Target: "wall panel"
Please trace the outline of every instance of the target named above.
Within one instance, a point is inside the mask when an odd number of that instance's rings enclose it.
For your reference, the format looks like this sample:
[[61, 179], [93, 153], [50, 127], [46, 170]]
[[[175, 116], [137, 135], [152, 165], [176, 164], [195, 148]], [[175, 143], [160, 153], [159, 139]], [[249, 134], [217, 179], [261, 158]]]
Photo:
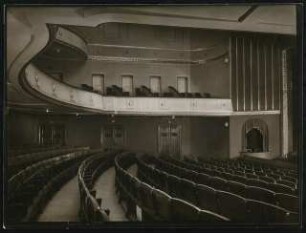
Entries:
[[280, 44], [278, 44], [273, 36], [263, 36], [239, 34], [233, 34], [230, 41], [231, 73], [231, 95], [235, 111], [257, 111], [280, 110], [280, 86], [281, 74], [280, 70], [281, 64], [280, 60], [281, 58], [279, 53], [280, 49]]

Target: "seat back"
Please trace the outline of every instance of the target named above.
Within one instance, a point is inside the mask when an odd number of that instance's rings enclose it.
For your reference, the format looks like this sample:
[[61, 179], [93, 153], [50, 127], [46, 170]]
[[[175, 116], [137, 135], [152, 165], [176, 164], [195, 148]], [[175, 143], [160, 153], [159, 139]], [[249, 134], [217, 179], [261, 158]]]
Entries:
[[171, 209], [172, 221], [177, 222], [185, 222], [198, 221], [198, 217], [199, 217], [198, 213], [200, 210], [200, 209], [190, 203], [187, 202], [181, 199], [173, 198], [172, 197], [171, 204]]
[[171, 175], [169, 175], [167, 176], [168, 190], [171, 196], [176, 197], [180, 196], [180, 188], [179, 186], [180, 180], [177, 176]]
[[197, 178], [197, 183], [205, 185], [210, 185], [210, 182], [211, 176], [203, 173], [198, 173]]
[[158, 189], [154, 189], [154, 187], [152, 191], [153, 201], [157, 215], [158, 215], [159, 219], [167, 221], [170, 221], [171, 219], [171, 196], [170, 196], [166, 193]]
[[254, 223], [280, 223], [297, 222], [297, 213], [294, 213], [287, 210], [271, 204], [259, 201], [249, 199], [248, 201], [247, 199], [248, 220]]
[[275, 200], [274, 196], [275, 194], [273, 191], [266, 189], [254, 186], [248, 186], [246, 187], [247, 193], [247, 198], [252, 199], [253, 199], [269, 203], [274, 204], [275, 204]]
[[146, 183], [144, 183], [142, 182], [139, 187], [138, 190], [139, 188], [138, 194], [139, 192], [140, 206], [143, 207], [141, 208], [147, 212], [152, 213], [156, 212], [155, 211], [155, 209], [153, 201], [153, 197], [152, 193], [153, 189], [151, 186]]
[[214, 212], [218, 212], [218, 208], [216, 196], [216, 190], [210, 187], [205, 185], [197, 184], [196, 187], [196, 191], [198, 206], [201, 209], [208, 210]]
[[227, 187], [227, 180], [217, 177], [212, 177], [210, 180], [210, 186], [216, 189], [217, 190], [222, 190], [226, 191]]
[[195, 183], [189, 180], [185, 179], [181, 179], [180, 184], [180, 191], [181, 189], [180, 196], [181, 198], [195, 205], [197, 204], [197, 199], [195, 190], [196, 186]]
[[292, 188], [288, 186], [281, 184], [277, 184], [269, 183], [269, 186], [268, 186], [270, 190], [272, 190], [277, 193], [279, 193], [294, 194], [295, 192], [296, 191]]
[[276, 201], [277, 205], [290, 211], [297, 212], [299, 211], [299, 201], [298, 197], [293, 195], [281, 193], [276, 193], [275, 196]]
[[269, 186], [267, 182], [261, 180], [255, 179], [248, 179], [247, 181], [247, 185], [260, 187], [264, 188], [268, 188]]
[[239, 182], [233, 181], [228, 181], [228, 191], [241, 196], [244, 197], [248, 196], [246, 194], [246, 185]]
[[235, 194], [223, 191], [218, 191], [216, 192], [217, 196], [217, 200], [218, 204], [219, 214], [228, 218], [232, 221], [236, 221], [241, 222], [245, 221], [246, 216], [247, 212], [246, 205], [246, 199], [242, 198], [242, 197]]

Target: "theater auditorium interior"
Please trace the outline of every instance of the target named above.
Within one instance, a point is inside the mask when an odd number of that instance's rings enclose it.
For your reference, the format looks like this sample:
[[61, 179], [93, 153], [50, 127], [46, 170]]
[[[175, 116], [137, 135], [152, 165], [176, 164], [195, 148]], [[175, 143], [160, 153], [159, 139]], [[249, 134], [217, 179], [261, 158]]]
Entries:
[[139, 6], [131, 5], [119, 6], [40, 6], [6, 7], [6, 24], [5, 133], [5, 189], [4, 216], [6, 226], [40, 225], [44, 223], [83, 226], [103, 226], [109, 222], [128, 222], [136, 225], [142, 223], [220, 225], [242, 224], [247, 225], [297, 225], [300, 220], [300, 210], [299, 155], [301, 144], [299, 122], [299, 95], [301, 86], [297, 64], [297, 7], [293, 5], [259, 5]]

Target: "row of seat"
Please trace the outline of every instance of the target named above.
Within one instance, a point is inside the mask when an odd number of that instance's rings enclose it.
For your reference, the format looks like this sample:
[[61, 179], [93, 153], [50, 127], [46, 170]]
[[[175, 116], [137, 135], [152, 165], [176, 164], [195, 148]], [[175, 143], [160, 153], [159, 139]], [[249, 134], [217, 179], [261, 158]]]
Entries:
[[8, 161], [8, 176], [10, 177], [17, 173], [19, 171], [30, 165], [31, 165], [40, 161], [55, 157], [72, 152], [83, 151], [89, 150], [89, 147], [79, 147], [77, 148], [63, 148], [51, 150], [49, 150], [42, 152], [37, 152], [29, 154], [22, 155], [10, 158], [9, 156]]
[[80, 151], [65, 155], [55, 158], [49, 159], [45, 161], [40, 162], [22, 171], [15, 176], [10, 179], [8, 183], [8, 187], [7, 204], [8, 214], [7, 218], [9, 222], [17, 222], [24, 221], [26, 216], [31, 213], [30, 209], [34, 201], [38, 194], [52, 178], [59, 174], [75, 163], [81, 161], [88, 155], [89, 151]]
[[[177, 91], [175, 87], [171, 86], [168, 86], [168, 92], [162, 93], [156, 92], [152, 92], [151, 89], [144, 85], [140, 85], [142, 86], [135, 88], [135, 96], [138, 97], [170, 97], [183, 98], [181, 97], [190, 98], [211, 98], [211, 94], [209, 93], [204, 93], [202, 94], [198, 92], [194, 93], [187, 92], [185, 93], [181, 93]], [[111, 85], [113, 86], [106, 87], [106, 95], [109, 96], [134, 96], [129, 92], [123, 91], [122, 87], [120, 87], [116, 85]], [[93, 87], [86, 84], [81, 84], [81, 88], [84, 90], [93, 92], [97, 93], [101, 93], [100, 92], [96, 90], [95, 91]]]
[[102, 209], [102, 199], [96, 197], [96, 192], [93, 188], [96, 180], [105, 170], [112, 166], [114, 157], [117, 152], [113, 151], [102, 151], [97, 153], [83, 161], [78, 170], [78, 183], [80, 195], [80, 210], [79, 214], [82, 221], [86, 223], [102, 222], [109, 221], [109, 210], [105, 209]]
[[193, 164], [191, 164], [171, 158], [167, 157], [162, 159], [166, 162], [168, 161], [170, 166], [173, 165], [192, 170], [205, 174], [212, 176], [216, 176], [218, 177], [243, 183], [261, 187], [272, 190], [276, 192], [279, 192], [291, 194], [297, 194], [298, 192], [297, 185], [294, 183], [289, 181], [279, 180], [266, 176], [255, 175], [250, 173], [243, 172], [230, 169], [224, 169], [213, 167], [205, 167]]
[[[140, 178], [154, 186], [177, 198], [182, 199], [197, 206], [202, 209], [208, 210], [224, 216], [233, 221], [242, 222], [249, 222], [266, 223], [275, 222], [279, 223], [290, 222], [298, 222], [298, 215], [296, 212], [285, 209], [275, 205], [253, 199], [256, 195], [256, 188], [249, 192], [253, 194], [248, 199], [233, 193], [228, 190], [217, 189], [210, 186], [196, 183], [184, 178], [180, 178], [176, 176], [152, 167], [140, 158], [138, 161], [138, 169]], [[283, 194], [276, 194], [281, 196]]]
[[278, 174], [286, 176], [294, 177], [298, 177], [298, 173], [296, 170], [275, 166], [274, 166], [270, 164], [266, 164], [260, 163], [258, 160], [257, 162], [248, 160], [243, 158], [237, 158], [239, 159], [229, 160], [223, 160], [213, 159], [209, 161], [203, 161], [202, 159], [202, 163], [205, 164], [209, 163], [220, 166], [229, 166], [235, 168], [243, 168], [255, 171], [260, 170], [265, 172]]
[[115, 157], [116, 180], [116, 186], [120, 194], [120, 199], [123, 199], [127, 204], [127, 208], [128, 216], [136, 216], [136, 206], [139, 206], [142, 210], [142, 221], [161, 221], [181, 223], [184, 222], [198, 222], [207, 223], [228, 222], [230, 219], [207, 210], [203, 210], [181, 199], [172, 197], [166, 193], [149, 185], [128, 173], [126, 170], [131, 164], [136, 162], [135, 157], [130, 154], [122, 154]]
[[24, 146], [21, 148], [16, 149], [12, 149], [12, 148], [8, 150], [8, 157], [12, 157], [21, 155], [33, 153], [38, 152], [42, 152], [50, 150], [62, 148], [64, 146], [56, 145], [31, 145], [29, 146]]
[[213, 168], [217, 170], [224, 171], [231, 173], [232, 173], [233, 170], [236, 174], [241, 175], [247, 175], [251, 178], [262, 178], [263, 180], [281, 183], [290, 186], [296, 186], [298, 181], [297, 177], [296, 176], [286, 172], [279, 168], [272, 169], [260, 167], [261, 166], [254, 166], [242, 165], [238, 162], [228, 162], [212, 160], [214, 162], [208, 161], [200, 163], [193, 161], [190, 159], [184, 158], [184, 161], [192, 164], [193, 165], [200, 166], [206, 168]]
[[[243, 197], [248, 198], [254, 199], [266, 202], [273, 204], [278, 204], [291, 210], [297, 210], [295, 209], [298, 205], [298, 200], [297, 196], [290, 193], [285, 192], [287, 189], [284, 190], [283, 187], [277, 184], [269, 184], [265, 187], [261, 187], [262, 183], [257, 180], [250, 179], [242, 180], [236, 180], [234, 175], [224, 173], [223, 176], [217, 176], [204, 173], [199, 173], [193, 170], [189, 170], [179, 166], [174, 165], [154, 157], [152, 157], [150, 162], [155, 164], [162, 170], [175, 175], [179, 177], [188, 179], [196, 183], [212, 186], [213, 188], [232, 192]], [[288, 200], [292, 200], [289, 203]]]

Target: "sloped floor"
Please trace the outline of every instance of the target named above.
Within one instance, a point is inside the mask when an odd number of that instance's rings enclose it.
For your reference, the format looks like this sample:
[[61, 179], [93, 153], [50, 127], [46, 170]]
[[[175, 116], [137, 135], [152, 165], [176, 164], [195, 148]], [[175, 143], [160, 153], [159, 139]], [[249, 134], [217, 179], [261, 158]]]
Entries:
[[115, 169], [116, 168], [112, 167], [111, 168], [105, 171], [97, 180], [94, 187], [97, 193], [96, 192], [96, 197], [98, 198], [102, 198], [102, 208], [105, 209], [110, 209], [110, 221], [128, 221], [128, 220], [125, 215], [125, 213], [118, 201], [118, 198], [115, 191]]
[[49, 202], [44, 210], [37, 220], [39, 222], [76, 222], [80, 220], [78, 215], [80, 203], [80, 198], [79, 193], [77, 176], [66, 183], [53, 197]]

